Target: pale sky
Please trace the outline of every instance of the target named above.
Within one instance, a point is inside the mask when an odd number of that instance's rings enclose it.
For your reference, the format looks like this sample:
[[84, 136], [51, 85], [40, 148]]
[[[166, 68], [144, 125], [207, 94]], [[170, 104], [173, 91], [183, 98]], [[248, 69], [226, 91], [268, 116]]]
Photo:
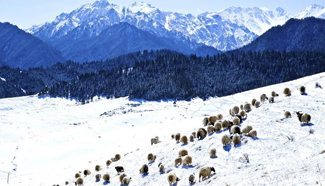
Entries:
[[[9, 22], [23, 29], [49, 21], [53, 21], [56, 16], [64, 12], [68, 13], [84, 4], [96, 2], [93, 0], [0, 0], [0, 22]], [[167, 11], [197, 14], [205, 12], [215, 12], [232, 6], [239, 7], [265, 7], [271, 9], [276, 9], [277, 7], [281, 7], [292, 14], [300, 11], [310, 5], [315, 4], [325, 6], [325, 0], [138, 0], [140, 2], [148, 3], [163, 11]], [[116, 4], [122, 6], [129, 6], [137, 0], [109, 0], [110, 3]]]

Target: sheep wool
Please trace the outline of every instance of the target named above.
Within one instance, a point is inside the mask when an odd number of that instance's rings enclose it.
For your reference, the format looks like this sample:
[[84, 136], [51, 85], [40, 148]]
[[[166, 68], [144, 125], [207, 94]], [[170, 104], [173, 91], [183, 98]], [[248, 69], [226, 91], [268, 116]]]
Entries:
[[174, 173], [170, 173], [167, 177], [167, 180], [170, 185], [174, 184], [175, 182], [179, 181], [179, 179]]
[[234, 117], [236, 118], [233, 118], [233, 121], [234, 125], [239, 125], [241, 121], [240, 120], [238, 117]]
[[181, 149], [179, 152], [179, 156], [182, 157], [188, 155], [188, 151], [185, 149]]
[[215, 127], [214, 129], [214, 126], [208, 126], [207, 129], [208, 134], [211, 135], [214, 131]]
[[180, 140], [181, 134], [179, 133], [178, 132], [175, 136], [176, 143], [177, 142], [181, 141]]
[[122, 173], [119, 177], [120, 182], [122, 183], [123, 178], [127, 176], [125, 173]]
[[284, 117], [286, 118], [290, 118], [289, 117], [291, 118], [291, 114], [289, 111], [285, 111], [284, 113]]
[[182, 164], [182, 158], [180, 157], [176, 158], [175, 161], [174, 166], [176, 167], [181, 164]]
[[251, 130], [248, 134], [250, 137], [255, 138], [257, 137], [257, 133], [256, 130]]
[[283, 92], [285, 96], [290, 96], [291, 94], [291, 90], [289, 88], [285, 88]]
[[241, 140], [241, 139], [240, 135], [236, 133], [236, 134], [233, 135], [233, 140], [232, 138], [234, 145], [236, 145], [240, 144]]
[[221, 141], [224, 147], [225, 146], [226, 146], [230, 144], [231, 140], [229, 136], [225, 134], [225, 135], [222, 136]]
[[194, 136], [192, 135], [190, 135], [189, 140], [191, 142], [195, 141], [194, 140]]
[[131, 181], [131, 177], [124, 177], [122, 181], [122, 185], [125, 186], [125, 185], [129, 185], [130, 181]]
[[190, 166], [192, 163], [192, 157], [188, 155], [186, 155], [183, 161], [183, 166]]
[[215, 124], [215, 131], [218, 132], [221, 130], [222, 126], [220, 122], [219, 122]]
[[199, 183], [201, 180], [201, 176], [202, 178], [202, 182], [203, 180], [203, 179], [211, 176], [211, 172], [213, 171], [214, 173], [215, 171], [214, 167], [206, 167], [208, 166], [201, 168], [199, 172]]
[[183, 135], [185, 136], [182, 136], [180, 140], [182, 144], [187, 144], [188, 143], [188, 139], [187, 136]]
[[252, 130], [253, 130], [253, 127], [249, 125], [245, 127], [242, 131], [242, 133], [247, 134]]
[[215, 148], [210, 149], [210, 152], [209, 153], [211, 158], [217, 157], [216, 156], [216, 154], [217, 152]]

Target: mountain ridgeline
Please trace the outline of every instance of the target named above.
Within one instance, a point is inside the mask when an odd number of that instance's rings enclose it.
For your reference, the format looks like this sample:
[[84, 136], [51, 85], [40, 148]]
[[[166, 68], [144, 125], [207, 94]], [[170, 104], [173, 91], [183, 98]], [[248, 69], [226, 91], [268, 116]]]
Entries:
[[296, 19], [291, 19], [282, 26], [277, 26], [272, 28], [259, 37], [251, 43], [244, 47], [239, 50], [244, 51], [263, 51], [267, 50], [282, 51], [314, 51], [325, 52], [325, 20], [311, 17], [302, 20]]
[[15, 26], [8, 23], [0, 23], [0, 66], [7, 65], [11, 67], [17, 67], [21, 68], [26, 69], [30, 67], [37, 67], [42, 66], [44, 67], [53, 65], [58, 62], [64, 62], [64, 59], [61, 55], [59, 51], [45, 43], [39, 39], [29, 34]]
[[[149, 50], [168, 49], [189, 55], [197, 52], [196, 50], [200, 45], [187, 39], [178, 40], [170, 38], [160, 37], [147, 31], [141, 30], [125, 22], [111, 26], [104, 30], [98, 35], [88, 36], [76, 38], [76, 36], [80, 31], [81, 28], [84, 33], [86, 30], [91, 29], [90, 27], [76, 28], [66, 35], [58, 39], [51, 41], [50, 44], [62, 52], [63, 56], [67, 59], [79, 62], [82, 62], [108, 59], [138, 51]], [[199, 54], [204, 56], [207, 54], [214, 55], [220, 53], [215, 48], [205, 46], [207, 47], [200, 47]]]

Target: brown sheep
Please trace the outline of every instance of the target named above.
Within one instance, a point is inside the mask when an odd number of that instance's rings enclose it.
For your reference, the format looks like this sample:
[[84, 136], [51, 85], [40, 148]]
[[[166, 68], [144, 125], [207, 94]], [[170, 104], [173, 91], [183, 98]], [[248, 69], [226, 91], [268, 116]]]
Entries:
[[247, 116], [245, 112], [245, 111], [242, 110], [239, 114], [242, 118], [246, 117]]
[[121, 155], [120, 154], [116, 154], [114, 158], [110, 159], [114, 162], [119, 161], [121, 157]]
[[69, 185], [69, 182], [67, 181], [66, 180], [65, 185]]
[[132, 178], [130, 177], [124, 177], [122, 180], [122, 184], [123, 186], [128, 185], [129, 185], [130, 182]]
[[83, 185], [84, 181], [82, 178], [78, 178], [76, 182], [78, 186], [79, 185]]
[[238, 106], [234, 106], [232, 110], [232, 113], [235, 115], [239, 113], [239, 107]]
[[170, 173], [167, 177], [167, 180], [170, 185], [171, 185], [180, 180], [174, 173]]
[[249, 136], [253, 138], [257, 138], [257, 134], [256, 130], [251, 130], [248, 134]]
[[183, 158], [179, 157], [177, 158], [176, 158], [174, 163], [175, 167], [179, 165], [180, 164], [182, 164], [182, 159]]
[[305, 113], [301, 116], [301, 118], [302, 122], [308, 124], [310, 122], [311, 118], [311, 116], [309, 114]]
[[234, 144], [235, 145], [236, 145], [240, 144], [241, 140], [241, 139], [240, 135], [236, 133], [237, 134], [234, 134], [232, 139]]
[[235, 115], [232, 110], [233, 109], [229, 109], [229, 115], [231, 116]]
[[231, 123], [227, 120], [223, 120], [225, 121], [222, 121], [222, 128], [225, 129], [229, 128], [230, 124]]
[[201, 168], [199, 172], [199, 183], [201, 180], [201, 176], [202, 178], [202, 182], [204, 178], [212, 176], [211, 175], [212, 170], [214, 173], [215, 171], [214, 167], [206, 167], [208, 166]]
[[244, 106], [244, 111], [247, 112], [251, 111], [251, 105], [249, 103], [245, 103]]
[[237, 134], [235, 133], [240, 134], [241, 134], [241, 130], [239, 126], [235, 125], [233, 126], [232, 126], [230, 130], [229, 129], [230, 134]]
[[107, 167], [113, 162], [111, 160], [107, 160], [106, 163]]
[[82, 176], [78, 173], [76, 173], [75, 176], [75, 178], [78, 178]]
[[306, 90], [305, 86], [301, 86], [299, 89], [301, 94], [302, 95], [306, 94]]
[[115, 168], [118, 174], [119, 173], [124, 172], [124, 168], [121, 166], [116, 166]]
[[91, 172], [87, 169], [85, 170], [84, 171], [84, 175], [86, 176], [91, 174]]
[[140, 171], [141, 174], [148, 174], [148, 168], [149, 170], [148, 165], [145, 164], [143, 165], [142, 166], [139, 171]]
[[209, 120], [209, 118], [205, 117], [203, 120], [203, 126], [206, 126], [208, 124]]
[[175, 136], [176, 143], [177, 142], [181, 141], [180, 140], [181, 134], [179, 133], [178, 132]]
[[155, 138], [151, 138], [151, 145], [156, 144], [160, 142], [159, 139], [159, 137], [157, 135]]
[[195, 182], [195, 174], [191, 174], [189, 177], [189, 181], [191, 185], [192, 184]]
[[244, 110], [244, 108], [242, 104], [240, 106], [241, 111], [242, 110]]
[[226, 146], [230, 144], [231, 140], [229, 136], [225, 134], [225, 135], [222, 136], [221, 141], [224, 147], [225, 146]]
[[109, 182], [110, 180], [110, 175], [109, 174], [105, 174], [103, 175], [103, 179], [105, 182]]
[[289, 118], [290, 117], [291, 119], [291, 113], [289, 111], [285, 111], [284, 116], [285, 118]]
[[242, 131], [242, 133], [247, 134], [252, 130], [253, 130], [253, 127], [249, 125], [245, 127]]
[[127, 176], [125, 173], [122, 173], [119, 177], [120, 182], [122, 183], [123, 178]]
[[270, 97], [269, 102], [270, 103], [274, 103], [274, 97]]
[[218, 114], [217, 116], [218, 120], [219, 120], [223, 119], [223, 115], [222, 114]]
[[183, 166], [190, 166], [192, 163], [192, 157], [188, 155], [186, 155], [183, 160], [182, 163], [183, 161]]
[[240, 118], [236, 117], [234, 117], [233, 120], [233, 124], [235, 125], [239, 125], [241, 121], [240, 122]]
[[163, 166], [160, 162], [158, 166], [159, 170], [159, 171], [161, 174], [164, 173], [165, 170], [164, 165]]
[[99, 182], [101, 178], [101, 175], [100, 174], [96, 174], [96, 176], [95, 177], [97, 182]]
[[173, 140], [175, 138], [175, 134], [172, 134], [171, 137]]
[[261, 103], [258, 101], [255, 102], [255, 106], [256, 108], [260, 107]]
[[149, 153], [147, 157], [147, 158], [149, 162], [153, 162], [156, 158], [156, 155], [154, 155], [151, 153]]
[[214, 131], [215, 130], [214, 126], [208, 126], [207, 129], [208, 134], [211, 135]]
[[100, 165], [96, 165], [95, 167], [95, 171], [100, 171], [102, 169]]
[[207, 134], [207, 132], [204, 128], [200, 128], [197, 133], [197, 137], [199, 140], [205, 138]]
[[211, 123], [213, 126], [214, 124], [218, 119], [217, 116], [212, 116], [210, 117], [209, 118], [209, 123], [207, 124]]
[[218, 132], [221, 130], [222, 126], [220, 122], [219, 122], [215, 124], [215, 131]]
[[274, 91], [272, 91], [271, 94], [272, 97], [276, 97], [280, 95], [278, 94]]
[[182, 157], [188, 155], [188, 151], [185, 149], [181, 149], [179, 152], [179, 156]]
[[285, 88], [283, 92], [285, 95], [286, 96], [290, 96], [291, 94], [291, 90], [289, 88]]
[[182, 144], [187, 144], [188, 143], [188, 139], [187, 136], [183, 135], [185, 136], [182, 136], [180, 140]]
[[264, 102], [269, 98], [265, 95], [267, 94], [262, 94], [260, 97], [260, 101], [263, 102]]
[[252, 99], [251, 103], [252, 107], [253, 105], [254, 107], [257, 100], [256, 99]]
[[194, 140], [194, 136], [192, 135], [190, 135], [189, 140], [191, 142], [195, 141]]
[[215, 148], [210, 149], [210, 152], [209, 153], [211, 158], [217, 157], [216, 156], [216, 154], [217, 152]]
[[192, 134], [195, 138], [196, 136], [196, 132], [194, 132], [196, 131], [192, 132]]

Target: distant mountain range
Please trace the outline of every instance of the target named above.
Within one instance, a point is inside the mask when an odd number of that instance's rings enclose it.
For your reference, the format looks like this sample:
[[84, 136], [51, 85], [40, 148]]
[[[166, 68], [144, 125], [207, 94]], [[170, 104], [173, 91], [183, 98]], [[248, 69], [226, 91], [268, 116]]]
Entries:
[[325, 20], [311, 17], [302, 20], [296, 19], [291, 19], [282, 26], [273, 27], [258, 38], [248, 45], [239, 50], [246, 51], [263, 51], [267, 50], [282, 51], [312, 51], [325, 52]]
[[[81, 32], [87, 32], [91, 30], [91, 27], [87, 26], [83, 27], [77, 27], [68, 34], [55, 40], [48, 42], [53, 46], [62, 52], [63, 56], [68, 59], [80, 62], [99, 60], [103, 60], [138, 51], [142, 51], [148, 49], [152, 50], [167, 49], [179, 52], [185, 54], [197, 53], [196, 50], [200, 45], [187, 39], [179, 40], [171, 38], [160, 37], [147, 31], [141, 30], [125, 22], [120, 23], [107, 28], [98, 35], [88, 35], [84, 37], [75, 37]], [[200, 48], [199, 55], [205, 55], [212, 52], [212, 54], [218, 54], [217, 50], [211, 47], [212, 49], [204, 48]]]
[[[297, 23], [290, 26], [272, 28], [270, 32], [266, 32], [273, 26], [282, 25], [291, 18], [303, 19], [312, 16], [325, 19], [325, 8], [318, 5], [313, 5], [296, 14], [290, 14], [281, 8], [274, 10], [263, 8], [247, 8], [233, 7], [212, 13], [204, 13], [196, 16], [191, 14], [184, 14], [173, 12], [163, 12], [147, 3], [135, 3], [127, 7], [111, 4], [106, 0], [100, 0], [91, 4], [87, 4], [69, 13], [64, 13], [56, 17], [54, 21], [35, 26], [26, 30], [29, 34], [8, 23], [0, 23], [0, 66], [7, 65], [11, 67], [18, 67], [25, 69], [32, 67], [49, 66], [57, 62], [63, 62], [67, 60], [82, 62], [111, 59], [118, 56], [139, 51], [148, 50], [166, 49], [185, 54], [195, 54], [199, 56], [214, 55], [224, 51], [232, 50], [245, 46], [242, 50], [314, 50], [322, 46], [320, 37], [324, 37], [321, 29], [323, 21], [310, 21], [310, 27], [305, 27]], [[310, 33], [317, 39], [309, 38], [309, 43], [300, 43], [309, 35], [302, 35]], [[299, 31], [296, 31], [295, 25], [299, 27]], [[317, 22], [318, 27], [311, 25]], [[267, 39], [277, 36], [275, 39]]]
[[56, 63], [64, 60], [59, 51], [45, 43], [41, 40], [28, 33], [27, 33], [15, 26], [8, 23], [0, 23], [0, 66], [5, 65], [12, 67], [29, 68], [29, 67], [50, 66]]
[[127, 7], [120, 6], [110, 3], [106, 0], [101, 0], [93, 3], [84, 5], [77, 9], [69, 13], [63, 13], [56, 17], [54, 21], [35, 26], [26, 30], [41, 39], [48, 42], [52, 42], [72, 33], [75, 40], [76, 39], [98, 36], [104, 30], [111, 26], [122, 22], [126, 22], [140, 29], [147, 31], [160, 37], [171, 38], [181, 41], [188, 39], [194, 42], [203, 44], [214, 47], [219, 50], [224, 51], [238, 48], [248, 44], [273, 26], [281, 25], [291, 18], [298, 18], [300, 19], [312, 16], [324, 19], [325, 11], [324, 7], [317, 5], [313, 5], [295, 14], [289, 14], [280, 7], [275, 10], [270, 10], [266, 8], [249, 8], [231, 7], [217, 12], [200, 14], [196, 16], [192, 14], [185, 14], [174, 12], [164, 12], [149, 4], [143, 3], [135, 3]]

